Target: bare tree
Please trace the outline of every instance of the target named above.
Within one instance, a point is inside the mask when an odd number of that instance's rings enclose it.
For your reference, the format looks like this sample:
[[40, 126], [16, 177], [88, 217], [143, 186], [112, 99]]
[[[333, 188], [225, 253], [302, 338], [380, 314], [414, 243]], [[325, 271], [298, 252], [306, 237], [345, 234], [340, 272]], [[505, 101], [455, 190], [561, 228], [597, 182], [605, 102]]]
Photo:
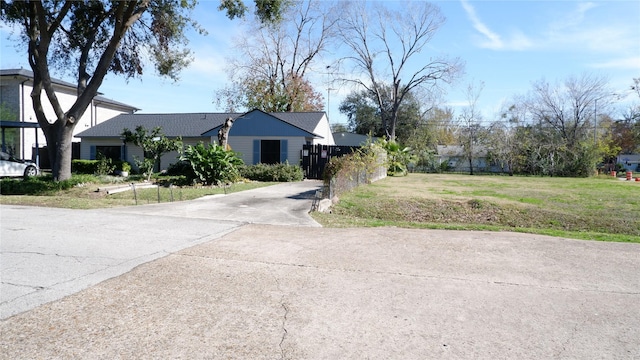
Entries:
[[[369, 6], [365, 1], [345, 3], [342, 12], [339, 37], [351, 53], [345, 60], [352, 65], [355, 77], [344, 80], [365, 88], [378, 102], [382, 124], [389, 140], [395, 140], [398, 114], [401, 104], [409, 92], [421, 87], [436, 91], [441, 82], [449, 83], [460, 71], [462, 67], [460, 60], [434, 56], [424, 62], [424, 57], [417, 59], [445, 21], [438, 7], [427, 2], [409, 2], [398, 5], [397, 10], [385, 8], [383, 4], [377, 2]], [[391, 99], [391, 106], [386, 106], [386, 99]]]
[[482, 91], [484, 88], [484, 81], [477, 84], [471, 83], [467, 86], [466, 93], [468, 104], [463, 110], [459, 118], [461, 122], [461, 129], [460, 138], [466, 159], [468, 160], [469, 165], [470, 175], [474, 175], [473, 161], [477, 151], [476, 146], [479, 141], [479, 137], [481, 129], [481, 125], [482, 115], [477, 107], [477, 103]]
[[533, 89], [527, 101], [527, 109], [532, 116], [532, 120], [555, 131], [564, 141], [568, 149], [572, 149], [588, 135], [592, 126], [595, 132], [596, 117], [596, 109], [604, 109], [612, 103], [612, 98], [606, 78], [587, 74], [577, 77], [573, 76], [568, 78], [561, 84], [553, 86], [543, 79], [533, 84]]
[[231, 86], [217, 92], [217, 103], [226, 102], [227, 109], [236, 111], [235, 107], [258, 108], [265, 111], [305, 111], [320, 110], [324, 107], [321, 93], [313, 89], [308, 77], [314, 63], [326, 49], [327, 45], [333, 37], [337, 19], [331, 9], [322, 2], [315, 1], [293, 2], [280, 22], [266, 25], [257, 21], [252, 24], [247, 36], [240, 38], [236, 46], [239, 54], [230, 59], [229, 72], [232, 82]]

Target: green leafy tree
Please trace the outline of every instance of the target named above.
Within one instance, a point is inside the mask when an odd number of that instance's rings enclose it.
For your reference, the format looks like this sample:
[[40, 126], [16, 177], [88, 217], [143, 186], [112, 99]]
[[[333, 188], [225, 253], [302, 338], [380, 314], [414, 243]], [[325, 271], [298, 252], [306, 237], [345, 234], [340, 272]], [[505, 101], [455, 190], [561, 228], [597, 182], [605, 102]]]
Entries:
[[126, 143], [131, 143], [142, 148], [144, 153], [144, 159], [134, 158], [136, 164], [142, 173], [147, 175], [147, 181], [150, 181], [151, 177], [155, 169], [161, 169], [161, 157], [165, 154], [172, 151], [179, 151], [182, 147], [182, 141], [180, 137], [173, 139], [169, 139], [162, 133], [162, 129], [158, 127], [150, 131], [139, 125], [133, 132], [128, 129], [124, 129], [121, 135]]
[[[34, 74], [33, 90], [31, 95], [35, 114], [51, 150], [50, 157], [54, 179], [59, 181], [71, 178], [71, 147], [74, 128], [97, 93], [105, 76], [109, 73], [130, 78], [143, 74], [147, 58], [153, 64], [159, 75], [177, 79], [179, 71], [191, 62], [185, 31], [192, 27], [203, 32], [190, 17], [198, 1], [194, 0], [61, 1], [57, 0], [41, 1], [11, 1], [1, 0], [0, 20], [19, 29], [22, 44], [26, 45], [28, 62]], [[77, 99], [68, 109], [62, 107], [51, 79], [51, 73], [55, 70], [72, 73], [77, 84]], [[269, 21], [280, 19], [280, 7], [286, 0], [256, 0], [256, 12], [260, 18]], [[248, 8], [242, 0], [222, 1], [220, 8], [231, 18], [244, 15]], [[45, 101], [52, 106], [56, 120], [51, 123], [45, 114]]]
[[[341, 103], [339, 109], [341, 113], [347, 115], [349, 128], [356, 133], [366, 135], [371, 135], [377, 137], [385, 137], [389, 129], [384, 127], [389, 125], [390, 121], [381, 122], [380, 118], [387, 115], [382, 115], [376, 100], [369, 91], [362, 90], [349, 94]], [[421, 113], [421, 106], [419, 101], [412, 93], [408, 93], [404, 101], [400, 106], [397, 112], [397, 128], [396, 133], [398, 142], [405, 142], [414, 134], [416, 129], [422, 127], [425, 123]], [[391, 99], [384, 97], [383, 102], [387, 108], [393, 106]]]
[[206, 146], [201, 142], [194, 146], [189, 146], [185, 149], [181, 159], [190, 163], [198, 181], [204, 184], [209, 184], [232, 183], [237, 181], [241, 178], [239, 167], [244, 164], [238, 155], [234, 152], [230, 150], [225, 150], [223, 147], [216, 144], [210, 144]]

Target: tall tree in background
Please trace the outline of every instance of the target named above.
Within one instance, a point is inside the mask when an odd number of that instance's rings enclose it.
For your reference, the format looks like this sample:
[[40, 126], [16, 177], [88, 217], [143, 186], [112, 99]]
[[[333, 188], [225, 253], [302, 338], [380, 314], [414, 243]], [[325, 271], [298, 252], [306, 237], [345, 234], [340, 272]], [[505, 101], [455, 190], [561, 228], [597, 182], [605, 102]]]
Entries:
[[[460, 60], [433, 56], [426, 63], [422, 62], [425, 57], [418, 57], [445, 21], [438, 7], [428, 2], [409, 2], [398, 5], [398, 10], [387, 9], [380, 1], [369, 6], [365, 1], [344, 3], [344, 8], [341, 12], [340, 31], [339, 36], [352, 55], [346, 57], [347, 63], [353, 66], [354, 77], [345, 80], [366, 89], [376, 101], [379, 109], [382, 126], [388, 139], [395, 140], [400, 106], [408, 94], [418, 88], [425, 88], [430, 92], [437, 92], [440, 84], [452, 81], [462, 68]], [[391, 99], [391, 106], [387, 106], [385, 99]]]
[[596, 164], [600, 162], [606, 154], [599, 146], [596, 136], [596, 106], [602, 113], [614, 101], [605, 78], [586, 74], [578, 77], [572, 76], [561, 83], [552, 85], [543, 80], [533, 83], [533, 88], [524, 103], [526, 107], [530, 122], [531, 136], [539, 146], [532, 147], [538, 170], [542, 175], [563, 176], [590, 176], [595, 170]]
[[462, 111], [460, 117], [461, 125], [460, 130], [459, 139], [464, 151], [464, 153], [469, 165], [470, 175], [474, 174], [473, 160], [477, 156], [478, 148], [481, 142], [481, 135], [483, 129], [481, 125], [482, 117], [481, 113], [477, 107], [477, 102], [485, 84], [481, 82], [477, 84], [472, 83], [467, 86], [466, 93], [468, 104]]
[[509, 175], [513, 175], [518, 166], [518, 154], [517, 152], [518, 146], [516, 138], [518, 127], [524, 118], [520, 108], [515, 105], [511, 105], [507, 108], [502, 110], [498, 120], [489, 125], [489, 130], [487, 134], [487, 158], [492, 162], [499, 165], [503, 172], [508, 172]]
[[239, 39], [236, 47], [238, 54], [230, 59], [229, 71], [231, 82], [230, 86], [217, 92], [216, 102], [223, 105], [227, 111], [248, 110], [255, 108], [269, 112], [314, 111], [322, 110], [324, 106], [322, 94], [314, 89], [308, 78], [314, 64], [322, 54], [333, 37], [337, 18], [326, 2], [313, 0], [287, 3], [287, 8], [281, 21], [264, 25], [260, 22], [252, 22], [246, 36]]
[[608, 84], [606, 78], [585, 74], [579, 77], [573, 76], [569, 77], [561, 84], [551, 85], [547, 81], [541, 80], [533, 83], [533, 88], [527, 102], [527, 110], [531, 115], [533, 121], [548, 127], [564, 140], [565, 144], [570, 150], [577, 146], [581, 140], [586, 140], [595, 129], [596, 108], [606, 109], [612, 102], [611, 91], [607, 88]]
[[[370, 134], [376, 137], [385, 137], [386, 133], [380, 121], [382, 116], [380, 108], [377, 101], [368, 90], [350, 93], [341, 103], [339, 109], [341, 113], [347, 116], [349, 127], [355, 133], [366, 135]], [[424, 125], [420, 103], [416, 97], [410, 93], [405, 95], [405, 99], [399, 107], [397, 111], [397, 142], [404, 143], [416, 130]], [[390, 109], [393, 105], [393, 101], [385, 96], [382, 100], [384, 109]], [[388, 91], [383, 94], [389, 94]]]
[[[190, 58], [185, 31], [191, 27], [200, 28], [191, 19], [191, 13], [196, 5], [196, 0], [62, 1], [1, 1], [1, 20], [18, 27], [26, 45], [29, 64], [34, 74], [33, 90], [31, 95], [37, 120], [44, 133], [49, 147], [54, 180], [64, 180], [71, 177], [71, 146], [74, 128], [97, 93], [108, 72], [128, 78], [143, 74], [145, 58], [150, 58], [159, 75], [176, 79], [180, 70], [189, 64]], [[50, 77], [53, 70], [72, 71], [77, 84], [77, 99], [68, 109], [64, 109], [58, 99]], [[269, 21], [278, 17], [280, 0], [258, 0], [257, 13]], [[241, 0], [223, 1], [221, 7], [231, 17], [243, 15], [247, 8]], [[45, 115], [43, 101], [49, 101], [56, 115], [55, 121], [50, 123]], [[42, 99], [43, 91], [46, 99]]]

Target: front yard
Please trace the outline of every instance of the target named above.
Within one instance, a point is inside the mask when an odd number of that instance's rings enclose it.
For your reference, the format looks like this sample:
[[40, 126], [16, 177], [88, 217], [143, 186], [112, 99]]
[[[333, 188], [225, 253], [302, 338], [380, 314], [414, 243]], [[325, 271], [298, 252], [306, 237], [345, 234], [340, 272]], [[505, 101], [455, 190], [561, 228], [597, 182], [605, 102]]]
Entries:
[[588, 178], [566, 178], [503, 176], [479, 176], [444, 174], [410, 174], [406, 177], [389, 177], [369, 185], [360, 187], [349, 193], [343, 194], [331, 214], [315, 214], [314, 218], [325, 227], [384, 226], [526, 232], [573, 238], [609, 241], [640, 242], [640, 182], [624, 181], [604, 176]]

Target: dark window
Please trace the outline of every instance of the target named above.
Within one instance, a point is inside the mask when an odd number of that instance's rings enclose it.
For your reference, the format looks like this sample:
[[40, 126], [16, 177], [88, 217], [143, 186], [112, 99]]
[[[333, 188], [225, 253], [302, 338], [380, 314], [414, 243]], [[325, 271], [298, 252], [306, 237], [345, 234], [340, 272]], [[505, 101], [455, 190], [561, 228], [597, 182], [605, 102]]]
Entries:
[[121, 153], [122, 147], [120, 146], [96, 146], [96, 158], [98, 158], [98, 154], [102, 154], [105, 158], [109, 158], [115, 161], [116, 160], [120, 160], [121, 158]]
[[266, 164], [275, 164], [280, 163], [280, 140], [261, 140], [261, 147], [260, 162]]

